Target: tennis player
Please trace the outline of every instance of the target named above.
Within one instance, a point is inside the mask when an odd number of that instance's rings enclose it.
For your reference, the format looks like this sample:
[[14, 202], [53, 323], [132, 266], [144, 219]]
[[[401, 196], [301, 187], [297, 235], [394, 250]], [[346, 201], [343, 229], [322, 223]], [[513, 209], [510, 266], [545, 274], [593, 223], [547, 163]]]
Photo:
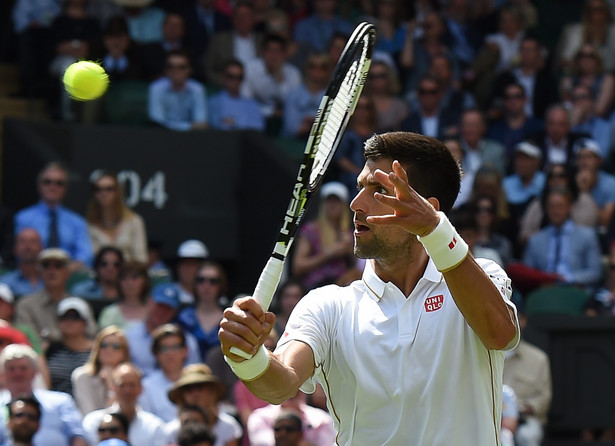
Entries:
[[[338, 430], [337, 445], [390, 445], [443, 446], [458, 445], [499, 446], [502, 399], [502, 374], [505, 351], [516, 347], [519, 337], [516, 309], [510, 301], [511, 290], [510, 281], [503, 270], [493, 261], [473, 258], [464, 242], [446, 216], [458, 195], [461, 170], [444, 145], [435, 139], [411, 133], [397, 132], [373, 136], [365, 144], [365, 165], [358, 178], [358, 192], [350, 206], [354, 214], [355, 255], [368, 260], [362, 278], [346, 287], [331, 285], [311, 291], [296, 306], [274, 353], [268, 352], [262, 345], [275, 321], [273, 313], [263, 311], [255, 300], [249, 297], [240, 299], [225, 311], [219, 334], [227, 362], [255, 395], [273, 403], [279, 403], [294, 395], [299, 388], [307, 392], [314, 391], [316, 379], [321, 383], [328, 397], [328, 405]], [[247, 361], [229, 351], [234, 346], [255, 356]]]

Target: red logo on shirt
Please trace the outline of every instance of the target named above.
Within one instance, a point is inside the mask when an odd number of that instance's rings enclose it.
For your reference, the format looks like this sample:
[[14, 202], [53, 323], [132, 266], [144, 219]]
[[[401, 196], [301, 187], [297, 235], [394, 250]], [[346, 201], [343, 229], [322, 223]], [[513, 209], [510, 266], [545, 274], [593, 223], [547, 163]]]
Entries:
[[424, 305], [425, 307], [426, 312], [432, 312], [437, 310], [441, 308], [443, 304], [444, 299], [444, 295], [438, 295], [427, 298]]
[[451, 250], [455, 247], [455, 246], [457, 243], [457, 241], [455, 237], [453, 237], [452, 241], [451, 241], [448, 246], [450, 251]]

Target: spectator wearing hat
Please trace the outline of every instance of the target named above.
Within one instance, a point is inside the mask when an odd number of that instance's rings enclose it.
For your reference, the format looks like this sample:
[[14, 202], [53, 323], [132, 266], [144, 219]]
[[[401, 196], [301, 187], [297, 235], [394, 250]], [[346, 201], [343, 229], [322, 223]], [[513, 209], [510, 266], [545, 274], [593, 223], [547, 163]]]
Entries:
[[40, 252], [43, 248], [41, 239], [39, 234], [34, 228], [24, 228], [16, 235], [14, 247], [14, 253], [16, 261], [16, 269], [0, 276], [0, 282], [7, 284], [10, 288], [14, 295], [19, 296], [30, 294], [43, 288], [43, 284], [38, 266], [37, 257]]
[[596, 108], [596, 95], [590, 86], [583, 84], [579, 84], [574, 87], [572, 91], [572, 102], [571, 119], [573, 131], [588, 134], [597, 144], [601, 151], [601, 158], [608, 159], [613, 145], [612, 126], [609, 121], [597, 115]]
[[186, 337], [182, 328], [174, 324], [164, 324], [154, 330], [152, 334], [152, 352], [156, 358], [158, 368], [143, 379], [143, 391], [139, 401], [143, 409], [158, 416], [166, 422], [169, 422], [177, 417], [177, 407], [167, 398], [167, 392], [180, 377], [187, 357]]
[[31, 347], [19, 344], [13, 344], [6, 347], [0, 354], [0, 369], [4, 373], [5, 387], [0, 393], [0, 405], [5, 405], [15, 398], [26, 395], [33, 395], [40, 404], [41, 410], [40, 426], [33, 438], [34, 445], [41, 446], [49, 445], [58, 446], [89, 446], [81, 423], [82, 417], [71, 396], [65, 393], [47, 390], [33, 387], [37, 370], [37, 355]]
[[615, 176], [612, 175], [602, 170], [604, 158], [604, 153], [602, 149], [596, 141], [588, 138], [581, 138], [574, 145], [575, 160], [578, 171], [577, 176], [577, 184], [580, 191], [590, 193], [599, 207], [599, 225], [604, 227], [608, 226], [614, 213], [615, 205]]
[[[15, 323], [29, 325], [38, 333], [44, 344], [61, 340], [62, 336], [58, 325], [57, 306], [64, 298], [69, 297], [66, 287], [70, 274], [69, 268], [70, 258], [67, 252], [59, 248], [47, 248], [40, 252], [38, 258], [38, 266], [41, 272], [44, 288], [40, 291], [21, 297], [15, 307]], [[90, 322], [87, 328], [88, 335], [94, 335], [97, 328], [95, 322]]]
[[322, 186], [320, 195], [321, 199], [317, 219], [306, 223], [300, 228], [296, 241], [292, 265], [292, 274], [301, 281], [303, 286], [308, 290], [329, 283], [335, 283], [354, 268], [356, 261], [353, 252], [352, 220], [348, 206], [349, 191], [344, 184], [337, 182], [329, 182]]
[[182, 305], [195, 303], [194, 288], [198, 270], [202, 262], [209, 257], [209, 251], [205, 244], [199, 240], [194, 239], [190, 239], [181, 243], [178, 248], [176, 257], [175, 274], [175, 280], [174, 284], [178, 290], [179, 300]]
[[548, 190], [545, 209], [549, 225], [529, 238], [523, 257], [523, 264], [539, 271], [556, 275], [557, 282], [586, 288], [590, 291], [594, 290], [602, 278], [601, 250], [596, 232], [593, 228], [579, 226], [572, 221], [571, 214], [573, 199], [570, 189], [562, 188]]
[[336, 433], [331, 415], [321, 409], [308, 405], [306, 401], [306, 394], [299, 390], [296, 395], [279, 405], [270, 404], [262, 408], [256, 409], [252, 412], [248, 419], [247, 429], [251, 446], [275, 446], [275, 433], [274, 429], [275, 421], [282, 413], [285, 410], [293, 410], [301, 417], [303, 426], [303, 434], [304, 438], [308, 444], [323, 445], [332, 445], [336, 443]]
[[71, 376], [73, 371], [87, 362], [93, 345], [92, 339], [87, 336], [86, 332], [88, 324], [93, 324], [93, 317], [89, 306], [84, 300], [77, 297], [68, 297], [60, 302], [57, 307], [58, 325], [62, 339], [51, 343], [45, 353], [51, 379], [51, 390], [64, 392], [73, 395]]
[[15, 233], [19, 234], [24, 228], [33, 228], [40, 234], [44, 248], [58, 247], [63, 249], [71, 257], [70, 271], [91, 265], [93, 253], [86, 222], [82, 216], [62, 206], [67, 191], [68, 181], [68, 171], [61, 163], [53, 162], [48, 164], [42, 169], [37, 178], [38, 190], [40, 199], [38, 203], [18, 212], [15, 217]]
[[124, 363], [117, 366], [112, 373], [112, 388], [115, 393], [115, 402], [109, 407], [91, 412], [83, 418], [83, 427], [87, 434], [88, 440], [91, 445], [97, 444], [100, 439], [98, 432], [101, 422], [108, 413], [119, 412], [125, 415], [129, 420], [128, 437], [130, 444], [135, 445], [160, 446], [165, 445], [163, 430], [164, 426], [164, 421], [155, 415], [141, 409], [137, 402], [142, 390], [142, 375], [138, 367], [129, 363]]
[[517, 144], [514, 149], [513, 168], [513, 173], [503, 179], [503, 187], [515, 221], [520, 221], [521, 217], [530, 201], [541, 194], [545, 186], [546, 176], [540, 169], [542, 154], [539, 148], [530, 142], [524, 141]]
[[33, 438], [40, 426], [41, 412], [41, 406], [34, 396], [22, 396], [14, 399], [6, 405], [8, 418], [7, 426], [10, 432], [14, 445], [25, 446], [33, 446]]
[[[235, 418], [219, 409], [218, 403], [224, 396], [225, 388], [219, 379], [211, 373], [211, 369], [204, 364], [195, 364], [184, 367], [180, 378], [168, 392], [168, 398], [180, 408], [190, 405], [200, 407], [208, 418], [209, 426], [217, 438], [214, 446], [238, 446], [243, 432], [240, 424]], [[165, 432], [168, 443], [176, 443], [181, 420], [176, 419], [166, 425]]]
[[[172, 322], [175, 318], [180, 307], [177, 289], [173, 284], [166, 284], [155, 288], [148, 302], [146, 315], [142, 321], [138, 321], [127, 328], [126, 333], [132, 363], [139, 367], [145, 377], [157, 368], [157, 360], [155, 355], [152, 351], [153, 337], [154, 330], [160, 326]], [[197, 341], [192, 335], [186, 332], [187, 359], [185, 363], [190, 364], [197, 363], [202, 361]]]

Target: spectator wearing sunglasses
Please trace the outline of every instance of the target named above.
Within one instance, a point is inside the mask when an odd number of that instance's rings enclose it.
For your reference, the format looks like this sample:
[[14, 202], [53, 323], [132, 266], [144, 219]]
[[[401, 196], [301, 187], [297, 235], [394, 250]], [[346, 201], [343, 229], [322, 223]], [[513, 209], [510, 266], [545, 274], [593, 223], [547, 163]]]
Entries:
[[76, 283], [71, 289], [71, 294], [89, 300], [102, 301], [109, 303], [115, 300], [119, 297], [119, 279], [121, 268], [123, 264], [123, 256], [120, 250], [111, 246], [106, 246], [99, 250], [94, 260], [94, 277]]
[[418, 83], [418, 100], [419, 104], [418, 109], [411, 113], [402, 124], [402, 130], [417, 133], [436, 138], [442, 139], [456, 135], [458, 131], [457, 124], [460, 118], [459, 114], [451, 109], [443, 107], [443, 88], [440, 79], [430, 74], [423, 75]]
[[143, 409], [156, 415], [168, 422], [177, 417], [177, 406], [167, 398], [167, 392], [180, 377], [187, 358], [186, 338], [182, 328], [174, 324], [164, 324], [157, 328], [152, 333], [153, 340], [151, 350], [155, 356], [158, 368], [143, 379], [143, 392], [140, 397], [139, 402]]
[[37, 179], [39, 202], [18, 212], [15, 217], [15, 234], [19, 234], [24, 228], [33, 228], [40, 234], [44, 248], [62, 248], [70, 256], [71, 262], [69, 266], [71, 271], [92, 265], [93, 252], [85, 221], [82, 216], [61, 205], [67, 192], [68, 180], [68, 169], [59, 162], [53, 162], [46, 165], [40, 172]]
[[74, 370], [71, 376], [74, 397], [79, 408], [83, 414], [107, 407], [111, 404], [113, 397], [111, 390], [111, 371], [118, 365], [129, 360], [130, 356], [127, 341], [122, 330], [116, 326], [110, 326], [99, 331], [95, 339], [87, 362]]
[[41, 407], [39, 403], [34, 396], [22, 396], [14, 399], [6, 406], [7, 410], [8, 418], [7, 426], [11, 434], [14, 445], [29, 446], [33, 445], [32, 439], [40, 427]]
[[302, 446], [306, 444], [303, 433], [303, 422], [300, 416], [295, 412], [291, 410], [283, 410], [275, 420], [273, 430], [274, 430], [275, 446]]
[[[57, 308], [60, 302], [69, 296], [66, 287], [70, 274], [69, 266], [70, 262], [70, 257], [67, 252], [59, 248], [47, 248], [39, 253], [38, 262], [44, 286], [43, 290], [21, 297], [15, 307], [15, 323], [30, 325], [39, 335], [43, 343], [43, 349], [46, 349], [50, 342], [60, 341], [62, 337], [58, 322]], [[93, 322], [88, 322], [87, 333], [92, 336], [96, 333], [97, 325]]]
[[[104, 415], [98, 427], [98, 436], [101, 442], [113, 439], [121, 440], [128, 443], [128, 436], [129, 422], [127, 417], [122, 412], [112, 412]], [[117, 444], [109, 442], [109, 446], [113, 445], [117, 446], [121, 443], [117, 443]]]
[[251, 129], [263, 131], [265, 128], [265, 120], [257, 102], [253, 99], [240, 96], [240, 87], [243, 81], [244, 75], [244, 68], [242, 63], [238, 59], [233, 59], [226, 64], [223, 76], [223, 90], [211, 97], [209, 101], [209, 108], [210, 124], [212, 128], [224, 130], [247, 129]]
[[183, 50], [173, 50], [167, 53], [165, 69], [165, 76], [151, 83], [149, 87], [148, 100], [148, 114], [151, 121], [163, 127], [174, 130], [181, 131], [204, 129], [208, 127], [207, 102], [206, 92], [203, 84], [191, 78], [192, 70], [189, 54]]
[[51, 379], [51, 390], [64, 392], [73, 395], [71, 375], [74, 370], [87, 362], [94, 341], [86, 335], [87, 325], [93, 323], [92, 313], [86, 301], [77, 297], [70, 297], [61, 301], [57, 306], [58, 324], [61, 335], [61, 341], [51, 343], [45, 354]]
[[194, 285], [195, 305], [184, 308], [178, 316], [178, 320], [185, 331], [191, 334], [197, 339], [202, 357], [204, 358], [212, 347], [219, 346], [218, 329], [223, 316], [223, 310], [229, 302], [226, 296], [228, 289], [228, 281], [226, 273], [222, 265], [214, 261], [206, 261], [201, 264], [197, 272]]
[[86, 218], [90, 237], [94, 251], [99, 252], [103, 247], [112, 246], [120, 250], [125, 260], [147, 263], [148, 259], [146, 228], [142, 217], [136, 213], [126, 205], [125, 197], [123, 188], [119, 181], [115, 172], [103, 170], [95, 170], [90, 177], [90, 197], [86, 212]]

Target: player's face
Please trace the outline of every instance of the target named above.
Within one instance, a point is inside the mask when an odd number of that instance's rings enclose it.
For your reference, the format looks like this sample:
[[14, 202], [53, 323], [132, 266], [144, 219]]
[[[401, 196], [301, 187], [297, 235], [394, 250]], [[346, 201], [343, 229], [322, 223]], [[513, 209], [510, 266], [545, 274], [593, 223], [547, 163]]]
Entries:
[[392, 172], [392, 159], [379, 159], [377, 160], [368, 160], [358, 178], [359, 191], [349, 206], [354, 213], [355, 239], [354, 252], [358, 257], [385, 261], [398, 259], [401, 253], [405, 254], [410, 253], [414, 244], [418, 243], [416, 237], [398, 226], [392, 225], [374, 225], [366, 222], [367, 216], [387, 215], [392, 213], [392, 208], [378, 202], [374, 197], [374, 193], [379, 192], [388, 195], [394, 194], [393, 190], [387, 189], [374, 179], [374, 172], [379, 169], [385, 172]]

